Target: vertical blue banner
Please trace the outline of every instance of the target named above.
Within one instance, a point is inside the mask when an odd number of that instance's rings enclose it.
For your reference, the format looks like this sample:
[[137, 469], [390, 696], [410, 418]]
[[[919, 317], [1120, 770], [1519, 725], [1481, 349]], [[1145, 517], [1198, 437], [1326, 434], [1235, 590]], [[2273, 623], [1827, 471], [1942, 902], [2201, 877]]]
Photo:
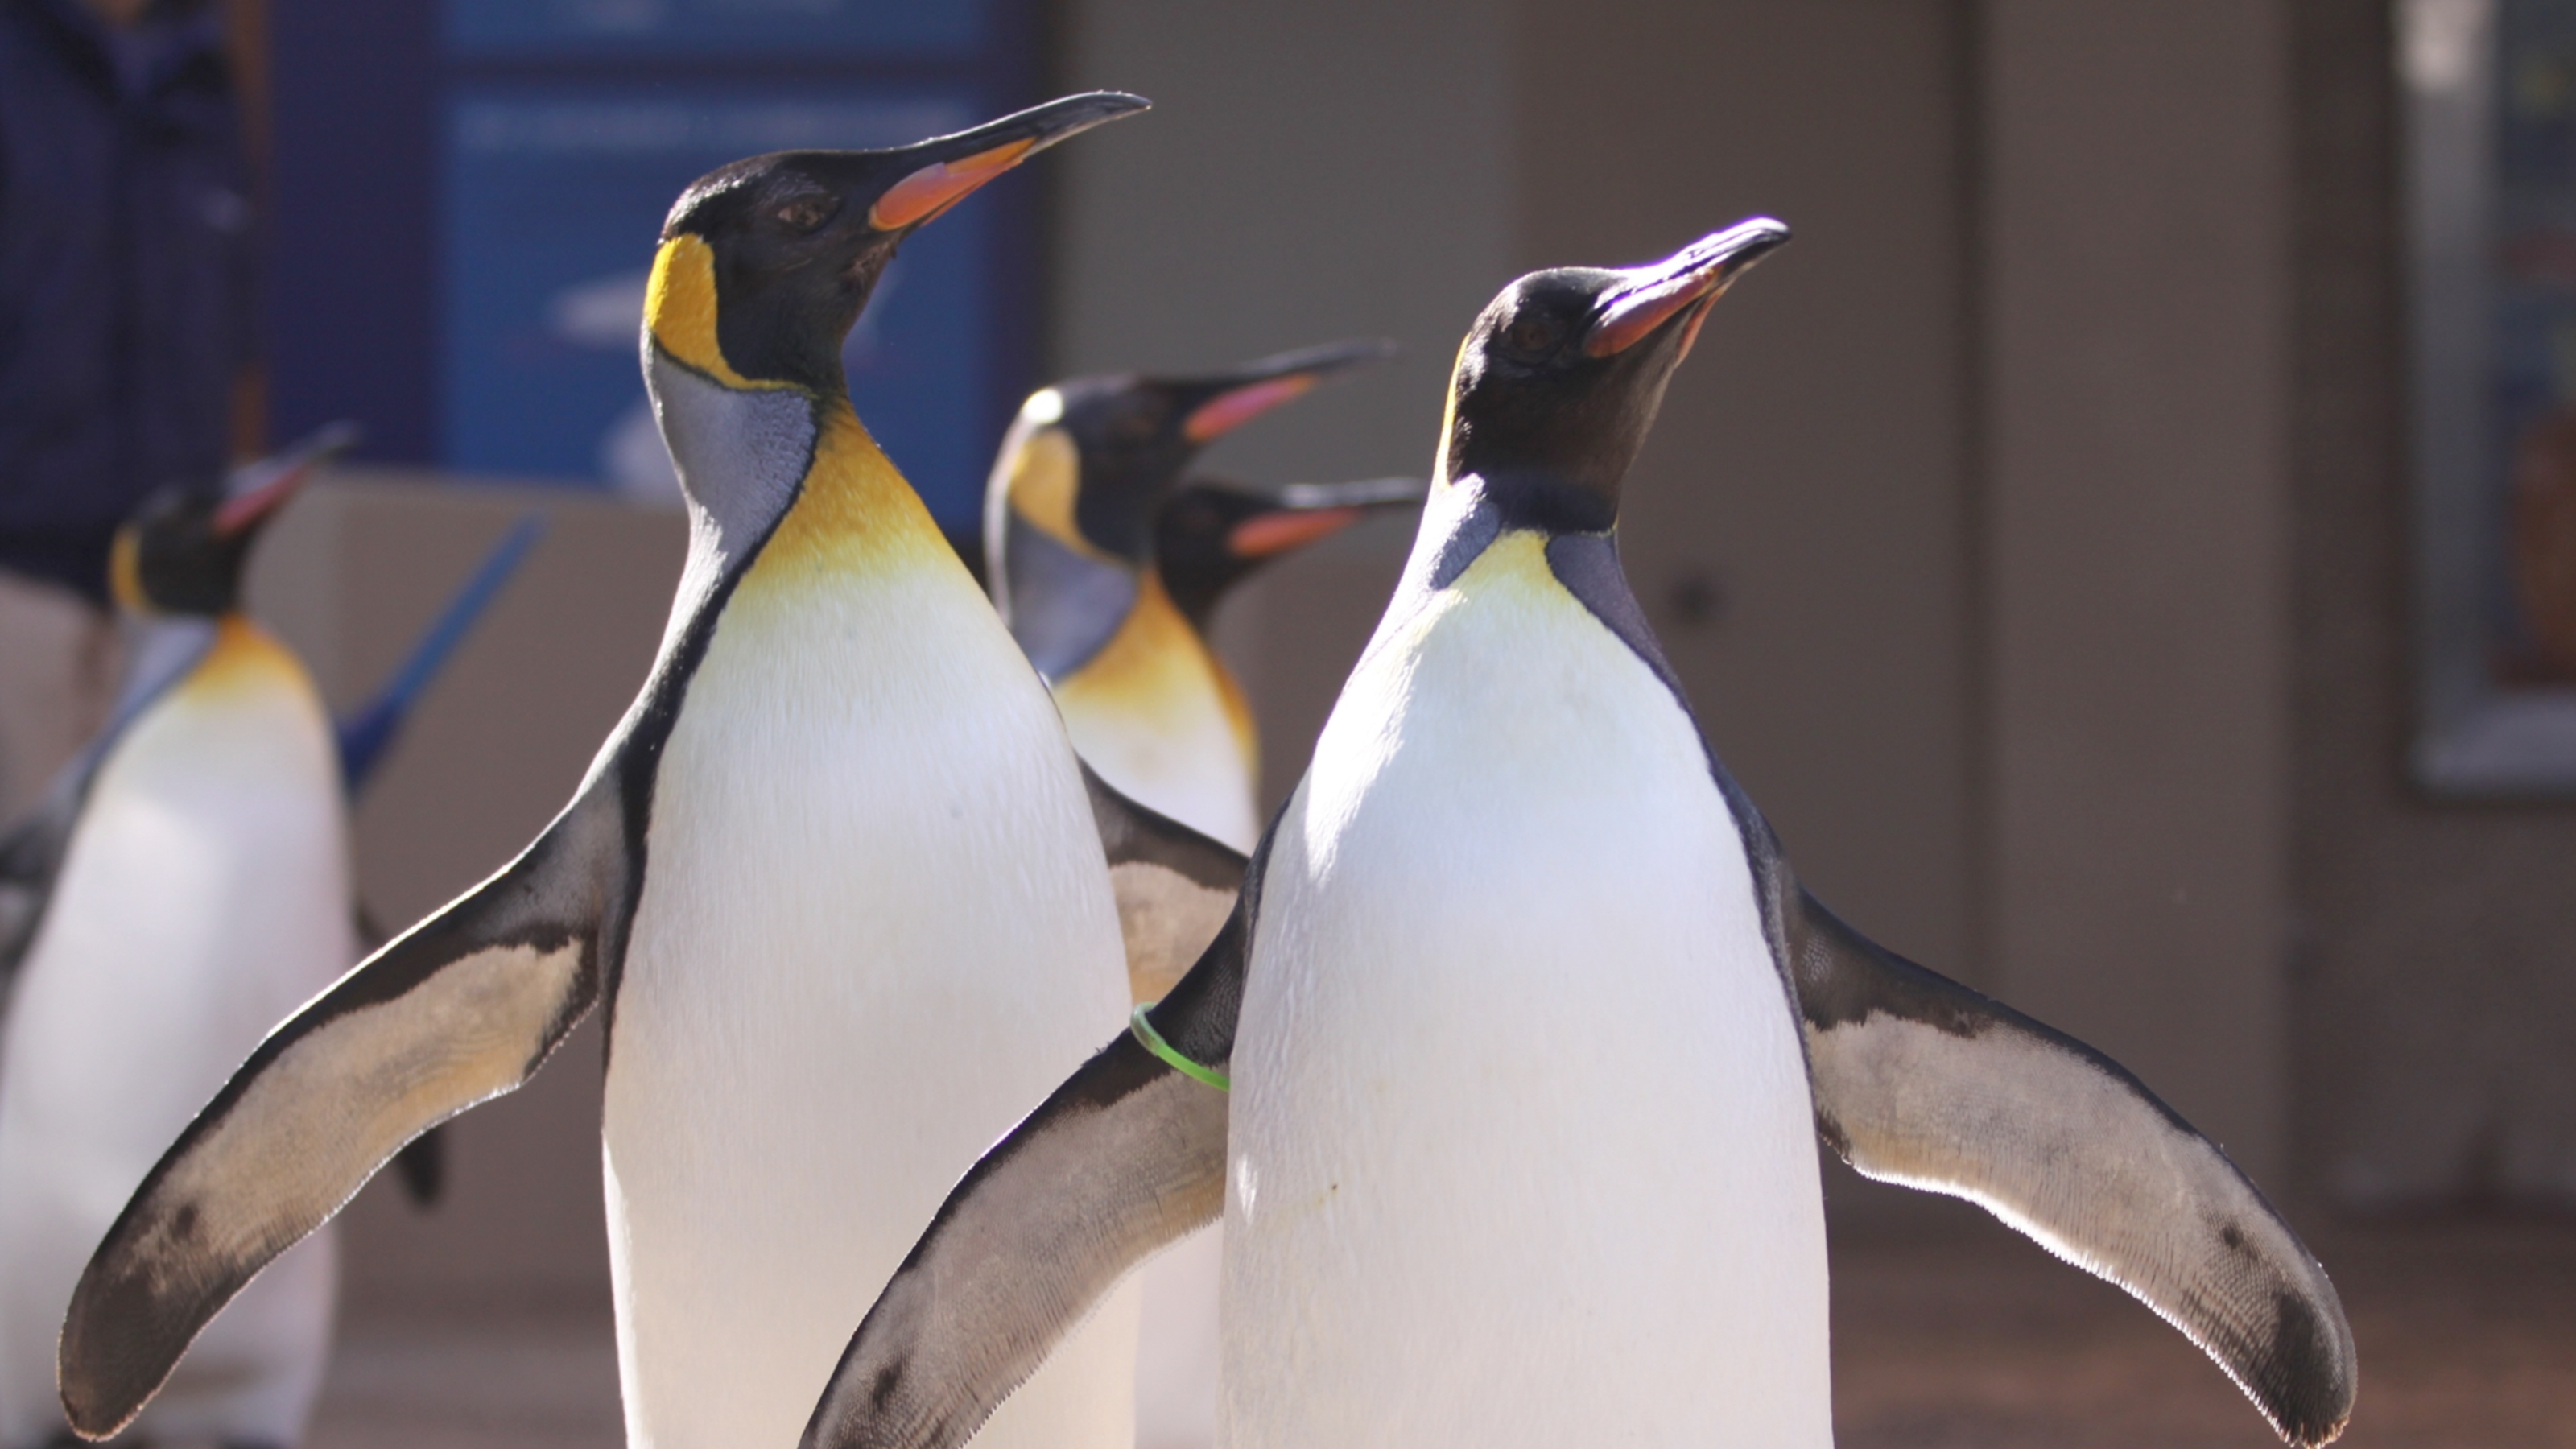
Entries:
[[798, 59], [856, 56], [872, 59], [973, 56], [986, 39], [988, 5], [975, 0], [664, 0], [446, 0], [443, 39], [449, 54], [463, 56], [625, 55], [681, 57], [759, 55]]

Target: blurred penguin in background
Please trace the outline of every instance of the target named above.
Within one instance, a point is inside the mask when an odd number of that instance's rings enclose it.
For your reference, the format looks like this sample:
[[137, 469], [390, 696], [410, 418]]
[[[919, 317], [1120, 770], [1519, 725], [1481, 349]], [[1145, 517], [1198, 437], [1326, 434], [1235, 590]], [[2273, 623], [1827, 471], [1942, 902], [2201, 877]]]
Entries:
[[[132, 621], [129, 671], [109, 727], [56, 783], [41, 810], [9, 836], [0, 952], [20, 961], [0, 1039], [0, 1446], [35, 1449], [69, 1433], [55, 1388], [55, 1345], [65, 1306], [88, 1256], [168, 1142], [273, 1026], [347, 970], [357, 955], [343, 780], [331, 720], [299, 660], [241, 612], [242, 575], [254, 540], [346, 434], [331, 434], [210, 488], [174, 489], [155, 496], [116, 537], [111, 571], [116, 599]], [[287, 1449], [300, 1441], [326, 1365], [336, 1293], [336, 1241], [324, 1232], [289, 1253], [210, 1325], [141, 1423], [145, 1435]]]
[[995, 604], [1057, 698], [1078, 752], [1110, 785], [1139, 802], [1241, 851], [1257, 836], [1258, 739], [1242, 690], [1208, 644], [1207, 629], [1220, 595], [1263, 564], [1351, 524], [1371, 508], [1417, 504], [1426, 485], [1410, 478], [1302, 485], [1267, 493], [1230, 483], [1183, 481], [1183, 472], [1205, 446], [1338, 372], [1390, 356], [1392, 343], [1361, 338], [1277, 355], [1199, 377], [1095, 376], [1061, 382], [1031, 395], [1004, 441], [988, 487], [985, 550]]
[[[506, 533], [466, 580], [375, 694], [335, 723], [334, 753], [344, 803], [351, 809], [382, 771], [429, 688], [524, 561], [544, 531], [543, 516], [531, 512]], [[128, 687], [128, 706], [57, 775], [39, 806], [0, 828], [0, 1012], [28, 954], [57, 883], [91, 786], [137, 709], [152, 701], [136, 691], [160, 679], [157, 674]], [[238, 475], [282, 482], [290, 491], [334, 452], [356, 441], [355, 427], [340, 423], [309, 438], [289, 453]], [[397, 1160], [401, 1181], [416, 1204], [429, 1207], [440, 1197], [444, 1178], [443, 1135], [434, 1131], [412, 1142]], [[147, 604], [124, 609], [127, 630], [147, 643], [190, 635], [189, 624], [173, 622]], [[371, 949], [386, 937], [354, 895], [349, 908], [362, 945]]]

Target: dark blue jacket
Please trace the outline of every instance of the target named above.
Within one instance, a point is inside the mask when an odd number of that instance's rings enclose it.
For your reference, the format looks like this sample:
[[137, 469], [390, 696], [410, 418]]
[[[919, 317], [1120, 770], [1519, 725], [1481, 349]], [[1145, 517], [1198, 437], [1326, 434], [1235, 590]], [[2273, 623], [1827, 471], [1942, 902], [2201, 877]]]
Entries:
[[117, 521], [158, 484], [219, 476], [229, 451], [232, 389], [252, 351], [254, 252], [240, 122], [221, 42], [219, 8], [202, 0], [164, 0], [131, 32], [114, 30], [77, 0], [0, 0], [0, 567], [52, 579], [103, 598], [106, 551]]

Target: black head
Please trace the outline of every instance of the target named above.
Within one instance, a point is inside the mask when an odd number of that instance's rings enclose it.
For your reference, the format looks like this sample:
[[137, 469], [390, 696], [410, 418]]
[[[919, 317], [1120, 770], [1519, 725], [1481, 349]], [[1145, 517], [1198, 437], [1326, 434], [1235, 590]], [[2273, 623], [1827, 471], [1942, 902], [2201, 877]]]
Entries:
[[1509, 285], [1472, 325], [1456, 364], [1439, 472], [1444, 481], [1476, 473], [1497, 491], [1540, 501], [1561, 516], [1536, 521], [1548, 527], [1600, 531], [1615, 521], [1620, 483], [1645, 440], [1674, 367], [1688, 353], [1709, 308], [1736, 276], [1789, 238], [1785, 225], [1759, 217], [1709, 236], [1663, 261], [1621, 270], [1574, 268], [1535, 272]]
[[239, 608], [244, 563], [260, 531], [329, 458], [356, 442], [359, 429], [340, 422], [323, 429], [284, 452], [237, 469], [219, 487], [167, 487], [155, 493], [120, 527], [111, 556], [111, 588], [119, 604], [130, 611], [166, 615], [221, 616]]
[[[1081, 131], [1148, 108], [1143, 99], [1109, 91], [1060, 99], [957, 134], [888, 150], [780, 152], [734, 162], [694, 182], [676, 201], [662, 229], [663, 255], [648, 308], [648, 327], [677, 359], [727, 381], [787, 383], [829, 396], [844, 390], [840, 350], [877, 280], [905, 237], [1026, 158]], [[684, 251], [692, 240], [707, 250], [702, 260]]]
[[1334, 373], [1391, 356], [1395, 345], [1380, 339], [1355, 339], [1262, 358], [1219, 373], [1193, 377], [1104, 376], [1075, 379], [1053, 386], [1054, 402], [1031, 399], [1034, 407], [1055, 409], [1055, 425], [1072, 441], [1078, 467], [1072, 520], [1086, 544], [1141, 569], [1152, 557], [1156, 513], [1198, 453], [1219, 437], [1305, 392]]
[[1372, 513], [1418, 506], [1428, 489], [1427, 479], [1398, 477], [1330, 484], [1300, 484], [1266, 492], [1220, 480], [1192, 479], [1167, 498], [1156, 518], [1156, 560], [1168, 592], [1179, 611], [1203, 632], [1221, 595], [1271, 561], [1338, 532]]

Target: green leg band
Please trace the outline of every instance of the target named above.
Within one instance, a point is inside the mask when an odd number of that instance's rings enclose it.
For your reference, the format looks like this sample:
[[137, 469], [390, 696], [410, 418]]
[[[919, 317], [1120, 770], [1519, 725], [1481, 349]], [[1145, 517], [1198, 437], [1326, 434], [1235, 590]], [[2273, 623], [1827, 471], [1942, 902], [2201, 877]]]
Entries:
[[1230, 1075], [1194, 1061], [1169, 1044], [1148, 1020], [1148, 1013], [1156, 1003], [1146, 1003], [1136, 1007], [1131, 1016], [1131, 1034], [1151, 1053], [1173, 1069], [1221, 1091], [1230, 1091]]

